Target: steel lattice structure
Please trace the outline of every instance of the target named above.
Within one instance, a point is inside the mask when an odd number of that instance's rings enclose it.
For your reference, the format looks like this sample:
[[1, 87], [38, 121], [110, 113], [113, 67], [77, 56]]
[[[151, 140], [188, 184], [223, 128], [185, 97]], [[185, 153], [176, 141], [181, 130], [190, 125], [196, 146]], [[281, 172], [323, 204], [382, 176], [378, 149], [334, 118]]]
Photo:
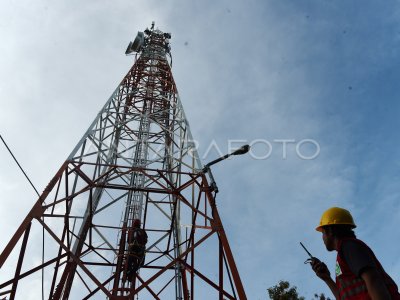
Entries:
[[[170, 34], [155, 30], [154, 26], [138, 34], [134, 64], [97, 116], [68, 158], [45, 189], [0, 256], [0, 296], [9, 299], [25, 299], [32, 282], [42, 283], [44, 298], [53, 299], [247, 299], [215, 203], [215, 192], [208, 182], [207, 172], [203, 172], [171, 71], [168, 59]], [[149, 237], [146, 247], [146, 261], [132, 282], [126, 279], [127, 241], [133, 219], [140, 219]], [[5, 279], [6, 265], [8, 270], [15, 270], [14, 276]]]

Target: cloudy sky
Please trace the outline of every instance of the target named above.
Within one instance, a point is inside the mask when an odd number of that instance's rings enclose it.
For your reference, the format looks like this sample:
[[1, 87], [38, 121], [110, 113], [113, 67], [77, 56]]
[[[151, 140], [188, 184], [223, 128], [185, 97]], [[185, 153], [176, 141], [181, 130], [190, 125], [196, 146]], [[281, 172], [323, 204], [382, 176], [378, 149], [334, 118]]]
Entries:
[[[0, 8], [0, 132], [39, 190], [43, 189], [77, 143], [133, 62], [124, 52], [129, 41], [155, 21], [158, 28], [172, 34], [173, 73], [193, 134], [199, 145], [199, 152], [204, 164], [244, 142], [254, 145], [250, 154], [223, 162], [213, 168], [220, 191], [217, 198], [218, 206], [249, 299], [266, 299], [266, 289], [284, 278], [297, 286], [300, 294], [310, 300], [315, 292], [330, 293], [303, 262], [307, 257], [298, 244], [303, 241], [312, 253], [326, 262], [333, 272], [335, 254], [326, 252], [319, 233], [314, 230], [323, 211], [332, 206], [341, 206], [351, 210], [358, 225], [357, 234], [373, 248], [390, 275], [400, 284], [400, 251], [398, 223], [400, 216], [399, 154], [400, 72], [400, 1], [345, 0], [183, 1], [99, 1], [1, 0]], [[0, 248], [1, 250], [36, 200], [35, 194], [4, 147], [0, 145]]]

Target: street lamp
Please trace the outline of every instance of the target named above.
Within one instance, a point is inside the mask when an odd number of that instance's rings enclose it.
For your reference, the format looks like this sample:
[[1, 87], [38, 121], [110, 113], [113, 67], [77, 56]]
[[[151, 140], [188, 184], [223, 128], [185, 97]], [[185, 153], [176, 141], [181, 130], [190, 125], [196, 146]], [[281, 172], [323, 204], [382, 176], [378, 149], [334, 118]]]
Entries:
[[219, 191], [211, 171], [210, 166], [220, 162], [220, 161], [224, 160], [233, 155], [242, 155], [246, 153], [250, 150], [250, 146], [249, 145], [245, 145], [240, 148], [229, 154], [227, 154], [216, 159], [208, 163], [203, 167], [202, 172], [205, 173], [203, 174], [208, 173], [211, 180], [210, 186], [212, 190], [214, 190], [216, 194]]

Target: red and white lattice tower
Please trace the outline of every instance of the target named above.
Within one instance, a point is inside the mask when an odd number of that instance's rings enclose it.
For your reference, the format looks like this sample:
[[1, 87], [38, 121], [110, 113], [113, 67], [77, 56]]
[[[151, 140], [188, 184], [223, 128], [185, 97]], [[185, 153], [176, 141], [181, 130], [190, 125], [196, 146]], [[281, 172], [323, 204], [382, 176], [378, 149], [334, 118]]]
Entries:
[[[128, 46], [127, 54], [135, 53], [135, 62], [97, 116], [75, 148], [45, 189], [2, 252], [0, 258], [0, 299], [27, 299], [34, 289], [37, 293], [37, 298], [54, 299], [247, 299], [215, 203], [215, 192], [208, 182], [209, 174], [204, 172], [196, 150], [171, 71], [169, 60], [170, 52], [169, 40], [171, 36], [156, 29], [152, 28], [138, 33], [135, 41]], [[145, 262], [132, 281], [127, 279], [128, 236], [134, 219], [140, 219], [148, 236]]]

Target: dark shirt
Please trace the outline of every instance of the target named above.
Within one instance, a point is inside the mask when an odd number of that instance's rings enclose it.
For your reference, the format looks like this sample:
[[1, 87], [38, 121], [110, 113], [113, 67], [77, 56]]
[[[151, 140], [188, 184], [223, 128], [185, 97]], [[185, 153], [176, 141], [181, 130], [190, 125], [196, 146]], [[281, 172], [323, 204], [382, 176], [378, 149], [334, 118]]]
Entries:
[[369, 250], [365, 245], [356, 242], [352, 240], [345, 240], [342, 244], [341, 249], [343, 257], [350, 269], [355, 275], [360, 277], [363, 271], [369, 268], [375, 268], [377, 267], [375, 263], [374, 259]]
[[132, 234], [132, 239], [133, 243], [136, 243], [143, 246], [147, 243], [148, 238], [146, 233], [145, 230], [139, 228], [135, 228]]

